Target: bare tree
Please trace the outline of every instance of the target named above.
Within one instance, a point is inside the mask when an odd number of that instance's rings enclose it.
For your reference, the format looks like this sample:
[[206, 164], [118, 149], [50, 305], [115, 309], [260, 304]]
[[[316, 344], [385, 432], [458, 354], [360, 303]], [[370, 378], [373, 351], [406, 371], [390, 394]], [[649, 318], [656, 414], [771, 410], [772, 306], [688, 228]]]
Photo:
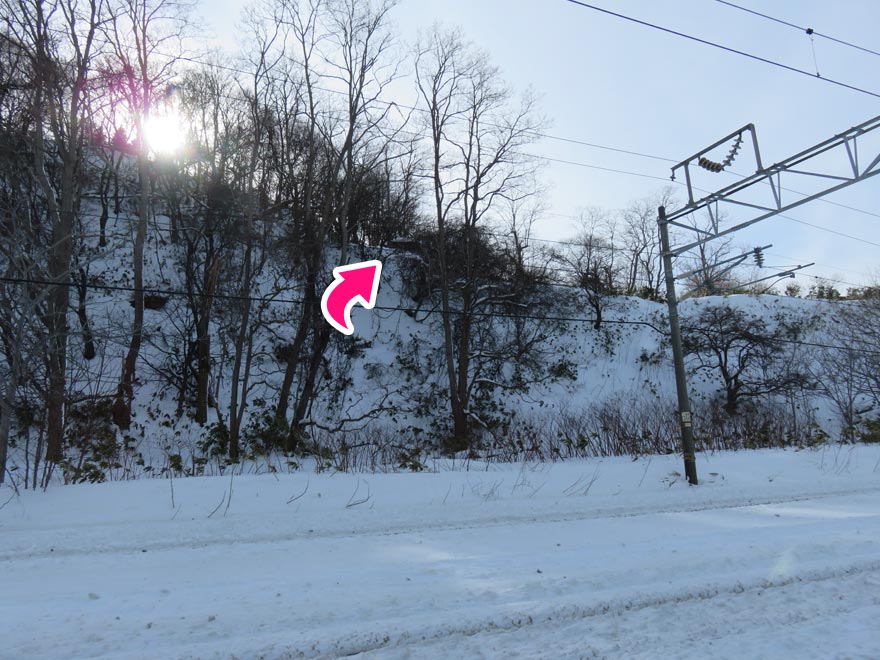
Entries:
[[826, 326], [832, 347], [822, 349], [817, 355], [814, 375], [821, 391], [834, 405], [840, 418], [843, 438], [851, 442], [856, 441], [860, 429], [880, 408], [880, 353], [877, 349], [880, 338], [880, 296], [876, 288], [868, 287], [862, 291], [853, 292], [855, 300], [827, 302], [831, 309]]
[[70, 305], [70, 275], [74, 246], [77, 210], [81, 193], [80, 172], [86, 138], [83, 111], [85, 107], [92, 61], [98, 54], [98, 30], [107, 18], [107, 6], [103, 0], [34, 0], [14, 2], [5, 0], [2, 11], [6, 40], [12, 40], [25, 56], [32, 75], [29, 98], [33, 123], [30, 148], [33, 155], [32, 172], [41, 195], [49, 227], [47, 258], [45, 277], [51, 283], [42, 317], [48, 336], [48, 384], [46, 390], [47, 427], [46, 432], [46, 458], [52, 465], [62, 461], [63, 448], [67, 354], [69, 330], [67, 317]]
[[[284, 2], [281, 21], [289, 27], [303, 81], [307, 149], [301, 195], [302, 220], [298, 225], [304, 272], [303, 308], [294, 338], [285, 349], [286, 368], [276, 411], [277, 424], [290, 427], [289, 445], [295, 448], [302, 428], [310, 423], [309, 414], [332, 331], [321, 317], [319, 302], [319, 281], [326, 269], [325, 241], [337, 230], [340, 263], [347, 262], [351, 236], [349, 220], [351, 203], [361, 175], [387, 159], [386, 145], [394, 139], [381, 130], [392, 107], [380, 100], [381, 93], [396, 76], [388, 14], [396, 2], [391, 0], [309, 0], [302, 2]], [[341, 114], [319, 109], [319, 83], [323, 80], [341, 87]], [[290, 425], [286, 422], [292, 386], [296, 374], [301, 368], [303, 372]]]
[[325, 38], [320, 29], [320, 16], [324, 9], [323, 0], [309, 0], [305, 2], [292, 1], [283, 3], [275, 20], [288, 27], [292, 51], [289, 55], [289, 63], [299, 65], [302, 82], [303, 109], [298, 108], [299, 92], [293, 93], [289, 86], [285, 86], [277, 97], [281, 102], [276, 114], [283, 118], [281, 140], [283, 149], [280, 156], [282, 167], [291, 171], [302, 171], [300, 179], [286, 178], [281, 186], [297, 198], [296, 209], [299, 213], [293, 224], [293, 240], [300, 245], [305, 272], [304, 301], [293, 340], [281, 350], [285, 363], [285, 371], [276, 406], [275, 423], [279, 430], [288, 427], [287, 418], [292, 387], [309, 333], [314, 323], [314, 309], [318, 303], [317, 281], [326, 226], [317, 219], [316, 209], [318, 196], [317, 173], [321, 151], [319, 143], [319, 104], [318, 93], [319, 75], [317, 50]]
[[[511, 271], [506, 277], [510, 299], [499, 303], [499, 308], [509, 320], [510, 331], [505, 329], [506, 341], [501, 343], [501, 350], [494, 352], [477, 351], [477, 360], [494, 360], [497, 364], [503, 353], [508, 364], [512, 364], [512, 378], [504, 383], [497, 377], [494, 384], [506, 390], [524, 389], [546, 380], [564, 364], [552, 347], [550, 340], [564, 331], [560, 324], [542, 319], [541, 315], [551, 314], [557, 308], [558, 298], [552, 286], [551, 257], [541, 244], [537, 250], [531, 242], [534, 223], [541, 217], [545, 210], [544, 202], [540, 193], [530, 198], [510, 200], [505, 211], [506, 234], [500, 241], [499, 247], [506, 267]], [[487, 364], [480, 369], [484, 374], [493, 371]]]
[[[20, 389], [30, 381], [35, 382], [42, 380], [42, 373], [33, 366], [40, 363], [40, 357], [46, 347], [45, 338], [37, 325], [40, 314], [39, 310], [48, 296], [49, 290], [37, 291], [34, 286], [26, 283], [15, 284], [7, 283], [0, 290], [0, 303], [5, 311], [0, 317], [0, 349], [5, 360], [5, 368], [0, 370], [0, 485], [4, 482], [6, 474], [10, 433], [13, 418], [18, 411]], [[0, 253], [8, 266], [14, 264], [17, 256], [0, 247]], [[15, 272], [10, 268], [5, 272]]]
[[[734, 289], [744, 280], [739, 276], [735, 266], [725, 263], [731, 255], [732, 249], [732, 240], [729, 236], [718, 239], [706, 239], [706, 223], [702, 224], [694, 220], [694, 226], [697, 236], [701, 239], [699, 243], [689, 255], [690, 261], [687, 266], [692, 274], [685, 278], [685, 293], [683, 297], [695, 297], [719, 295]], [[723, 218], [723, 213], [718, 217]], [[694, 236], [690, 233], [689, 238]]]
[[[458, 33], [435, 27], [416, 49], [416, 75], [420, 100], [428, 118], [426, 127], [429, 133], [429, 174], [433, 195], [433, 220], [436, 230], [436, 251], [444, 341], [445, 367], [453, 432], [445, 448], [453, 453], [469, 448], [471, 422], [480, 420], [470, 403], [475, 381], [474, 342], [485, 327], [477, 325], [478, 316], [506, 295], [498, 290], [498, 285], [486, 282], [480, 259], [485, 256], [483, 231], [502, 202], [525, 197], [535, 192], [532, 177], [534, 169], [529, 167], [519, 149], [532, 140], [539, 123], [536, 118], [534, 100], [527, 96], [515, 107], [512, 94], [503, 84], [498, 70], [487, 63], [485, 56], [464, 42]], [[459, 238], [450, 243], [456, 233]]]
[[779, 314], [769, 320], [723, 303], [707, 303], [699, 308], [698, 312], [687, 317], [682, 327], [684, 349], [693, 361], [693, 371], [698, 374], [716, 373], [721, 377], [725, 411], [731, 416], [737, 414], [742, 401], [784, 392], [806, 386], [809, 380], [807, 366], [801, 362], [789, 359], [791, 347], [797, 344], [804, 330], [805, 319], [789, 319]]
[[621, 251], [615, 244], [615, 228], [612, 218], [605, 212], [596, 208], [587, 210], [581, 214], [582, 230], [566, 249], [555, 250], [555, 260], [560, 264], [561, 272], [565, 275], [563, 279], [582, 289], [594, 317], [593, 329], [600, 330], [603, 319], [603, 311], [611, 298], [623, 292], [621, 281]]
[[143, 335], [144, 312], [143, 267], [148, 221], [151, 216], [153, 185], [150, 161], [150, 146], [147, 139], [146, 125], [164, 97], [179, 56], [183, 55], [182, 38], [188, 25], [188, 13], [192, 6], [192, 2], [180, 0], [115, 0], [117, 6], [106, 35], [114, 50], [114, 63], [119, 75], [119, 87], [134, 126], [137, 145], [137, 165], [139, 185], [137, 208], [137, 221], [133, 251], [133, 289], [134, 317], [129, 347], [123, 362], [113, 410], [114, 421], [122, 430], [130, 427], [134, 382]]
[[[269, 170], [259, 162], [266, 156], [264, 144], [269, 141], [275, 142], [271, 133], [273, 129], [269, 97], [274, 94], [272, 74], [283, 60], [283, 50], [274, 49], [276, 42], [284, 37], [279, 22], [263, 22], [252, 12], [249, 21], [255, 44], [249, 63], [252, 72], [247, 87], [241, 90], [247, 102], [250, 148], [241, 187], [245, 201], [243, 234], [244, 250], [241, 261], [240, 277], [238, 326], [235, 334], [229, 412], [229, 455], [232, 462], [239, 459], [241, 430], [247, 405], [247, 396], [251, 383], [251, 370], [254, 354], [254, 343], [257, 330], [263, 327], [262, 321], [266, 306], [262, 304], [254, 315], [252, 295], [268, 258], [267, 244], [268, 234], [265, 230], [260, 241], [257, 229], [257, 221], [272, 215], [291, 202], [281, 198], [270, 208], [263, 208], [268, 200]], [[281, 94], [285, 100], [289, 98], [286, 94]]]
[[623, 250], [628, 260], [623, 285], [624, 292], [628, 295], [638, 295], [645, 298], [656, 300], [662, 297], [662, 262], [657, 222], [657, 208], [661, 206], [670, 207], [674, 205], [672, 188], [667, 188], [654, 195], [635, 201], [620, 213], [620, 236]]
[[862, 388], [862, 383], [858, 375], [858, 364], [864, 349], [858, 345], [860, 338], [852, 336], [851, 328], [836, 328], [829, 335], [834, 338], [835, 343], [842, 342], [839, 348], [823, 349], [818, 354], [812, 374], [823, 396], [833, 403], [841, 423], [840, 428], [842, 438], [850, 442], [855, 442], [860, 415], [870, 410], [871, 406], [863, 407], [866, 393]]
[[859, 299], [844, 313], [843, 322], [858, 341], [852, 345], [864, 348], [857, 357], [854, 367], [860, 382], [859, 388], [869, 396], [875, 409], [880, 409], [880, 354], [877, 349], [880, 345], [880, 286], [875, 285], [862, 291]]

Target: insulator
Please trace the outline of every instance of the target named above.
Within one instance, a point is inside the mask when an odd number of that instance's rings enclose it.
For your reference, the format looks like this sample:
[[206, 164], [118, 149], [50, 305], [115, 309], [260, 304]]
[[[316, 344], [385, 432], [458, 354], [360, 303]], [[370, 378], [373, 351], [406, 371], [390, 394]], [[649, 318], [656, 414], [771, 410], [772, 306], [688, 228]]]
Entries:
[[735, 142], [729, 152], [726, 158], [722, 164], [724, 168], [732, 164], [738, 153], [741, 147], [743, 141], [743, 137], [741, 133], [737, 136], [737, 138]]
[[713, 173], [718, 173], [722, 171], [727, 167], [732, 164], [740, 150], [743, 142], [743, 135], [740, 133], [733, 144], [724, 161], [720, 163], [709, 159], [703, 156], [699, 157], [698, 162], [699, 166]]
[[763, 268], [764, 264], [764, 259], [763, 250], [760, 248], [755, 248], [753, 252], [754, 258], [756, 263], [759, 268]]
[[714, 173], [718, 173], [722, 171], [724, 167], [721, 163], [716, 162], [704, 157], [700, 157], [698, 161], [698, 165], [703, 168], [709, 171]]

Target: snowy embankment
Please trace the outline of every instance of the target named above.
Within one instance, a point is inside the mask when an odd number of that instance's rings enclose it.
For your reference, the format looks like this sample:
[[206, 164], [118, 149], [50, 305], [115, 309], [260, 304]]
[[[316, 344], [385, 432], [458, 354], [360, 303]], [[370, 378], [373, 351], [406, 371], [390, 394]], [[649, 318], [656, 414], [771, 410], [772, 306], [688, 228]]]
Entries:
[[2, 658], [203, 658], [244, 660], [349, 656], [385, 658], [878, 658], [880, 645], [880, 447], [857, 446], [809, 451], [768, 451], [698, 456], [703, 485], [691, 489], [678, 474], [681, 460], [676, 456], [482, 468], [418, 474], [298, 474], [138, 481], [64, 487], [10, 498], [0, 512]]

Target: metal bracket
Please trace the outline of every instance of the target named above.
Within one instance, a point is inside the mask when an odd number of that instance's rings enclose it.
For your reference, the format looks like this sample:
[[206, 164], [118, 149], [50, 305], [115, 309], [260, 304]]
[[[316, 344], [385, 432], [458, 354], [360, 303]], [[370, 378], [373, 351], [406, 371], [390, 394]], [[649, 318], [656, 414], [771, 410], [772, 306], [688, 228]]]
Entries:
[[[761, 172], [763, 168], [754, 125], [750, 123], [719, 140], [708, 147], [687, 158], [671, 168], [672, 172], [671, 178], [674, 182], [678, 171], [684, 171], [686, 185], [688, 192], [688, 206], [695, 205], [694, 190], [691, 174], [691, 165], [696, 164], [704, 169], [714, 172], [721, 172], [732, 163], [742, 146], [744, 134], [748, 132], [751, 138], [756, 165], [756, 172]], [[725, 159], [721, 162], [712, 161], [706, 156], [719, 147], [732, 141], [733, 144]]]
[[[733, 233], [770, 217], [780, 214], [848, 186], [880, 174], [880, 148], [863, 137], [875, 131], [880, 132], [880, 115], [865, 122], [766, 168], [762, 167], [753, 125], [748, 125], [676, 165], [673, 172], [683, 168], [688, 178], [688, 203], [678, 210], [668, 213], [667, 219], [670, 224], [694, 231], [699, 235], [697, 239], [682, 246], [671, 248], [672, 255], [677, 256], [707, 241]], [[689, 174], [689, 163], [746, 130], [751, 131], [754, 142], [757, 172], [695, 201]], [[784, 179], [805, 178], [812, 182], [819, 182], [819, 188], [791, 201], [783, 197]], [[680, 220], [703, 209], [709, 210], [712, 226], [711, 231], [698, 230]], [[739, 212], [746, 217], [725, 229], [718, 226], [719, 211]]]

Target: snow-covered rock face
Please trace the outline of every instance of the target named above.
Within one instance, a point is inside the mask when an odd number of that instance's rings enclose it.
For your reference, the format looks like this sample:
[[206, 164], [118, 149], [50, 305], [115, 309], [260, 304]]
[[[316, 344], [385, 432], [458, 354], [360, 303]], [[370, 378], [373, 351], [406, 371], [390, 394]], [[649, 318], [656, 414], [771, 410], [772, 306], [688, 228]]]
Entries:
[[[289, 471], [307, 463], [323, 469], [424, 469], [451, 429], [443, 329], [438, 307], [412, 279], [422, 263], [420, 256], [398, 250], [365, 248], [362, 257], [380, 259], [384, 265], [375, 309], [354, 308], [350, 316], [356, 332], [349, 338], [334, 333], [319, 368], [314, 399], [302, 418], [308, 433], [296, 441], [308, 457], [282, 455], [291, 440], [273, 422], [286, 368], [285, 347], [292, 343], [302, 307], [302, 284], [291, 265], [270, 260], [251, 293], [254, 342], [249, 359], [239, 365], [239, 378], [249, 377], [242, 425], [243, 457], [259, 470]], [[548, 288], [535, 294], [535, 301], [516, 311], [475, 317], [469, 373], [471, 400], [467, 410], [478, 438], [475, 453], [501, 460], [668, 452], [677, 450], [673, 372], [667, 341], [666, 305], [638, 298], [610, 297], [603, 300], [602, 324], [596, 329], [593, 310], [574, 288]], [[124, 478], [165, 474], [213, 474], [225, 471], [236, 332], [234, 317], [240, 303], [234, 296], [214, 298], [209, 328], [211, 380], [207, 423], [197, 425], [190, 416], [191, 400], [180, 395], [183, 378], [193, 379], [192, 366], [182, 367], [193, 350], [192, 299], [186, 294], [185, 249], [169, 239], [173, 220], [159, 214], [148, 236], [144, 284], [155, 291], [145, 312], [144, 339], [138, 364], [132, 429], [123, 435], [100, 421], [103, 409], [70, 407], [72, 465], [82, 461], [77, 479]], [[812, 384], [747, 397], [748, 387], [775, 370], [796, 366], [808, 375], [817, 373], [818, 357], [836, 343], [828, 327], [845, 303], [774, 296], [735, 296], [684, 300], [679, 309], [686, 334], [708, 309], [727, 306], [745, 319], [758, 320], [766, 332], [796, 327], [773, 351], [759, 352], [738, 380], [725, 382], [718, 360], [734, 371], [742, 355], [735, 341], [722, 359], [704, 347], [704, 356], [688, 355], [690, 389], [701, 448], [808, 444], [839, 435], [843, 426], [838, 408]], [[119, 329], [131, 328], [133, 311], [128, 291], [94, 288], [87, 295], [90, 324], [98, 345], [97, 359], [83, 361], [80, 334], [71, 334], [71, 399], [114, 392], [127, 346]], [[99, 247], [97, 235], [87, 240], [90, 282], [111, 287], [130, 287], [132, 218], [124, 214], [108, 223], [108, 246]], [[726, 388], [740, 387], [740, 407], [750, 413], [729, 419], [721, 415]], [[11, 451], [11, 467], [22, 471], [27, 462], [23, 440]], [[325, 285], [330, 283], [336, 252], [328, 248]], [[100, 457], [92, 448], [95, 437], [108, 439]], [[495, 295], [491, 282], [476, 292], [483, 297]], [[97, 218], [97, 209], [84, 204], [83, 217]], [[452, 332], [458, 332], [458, 317], [453, 315]], [[860, 400], [858, 410], [871, 410]]]

